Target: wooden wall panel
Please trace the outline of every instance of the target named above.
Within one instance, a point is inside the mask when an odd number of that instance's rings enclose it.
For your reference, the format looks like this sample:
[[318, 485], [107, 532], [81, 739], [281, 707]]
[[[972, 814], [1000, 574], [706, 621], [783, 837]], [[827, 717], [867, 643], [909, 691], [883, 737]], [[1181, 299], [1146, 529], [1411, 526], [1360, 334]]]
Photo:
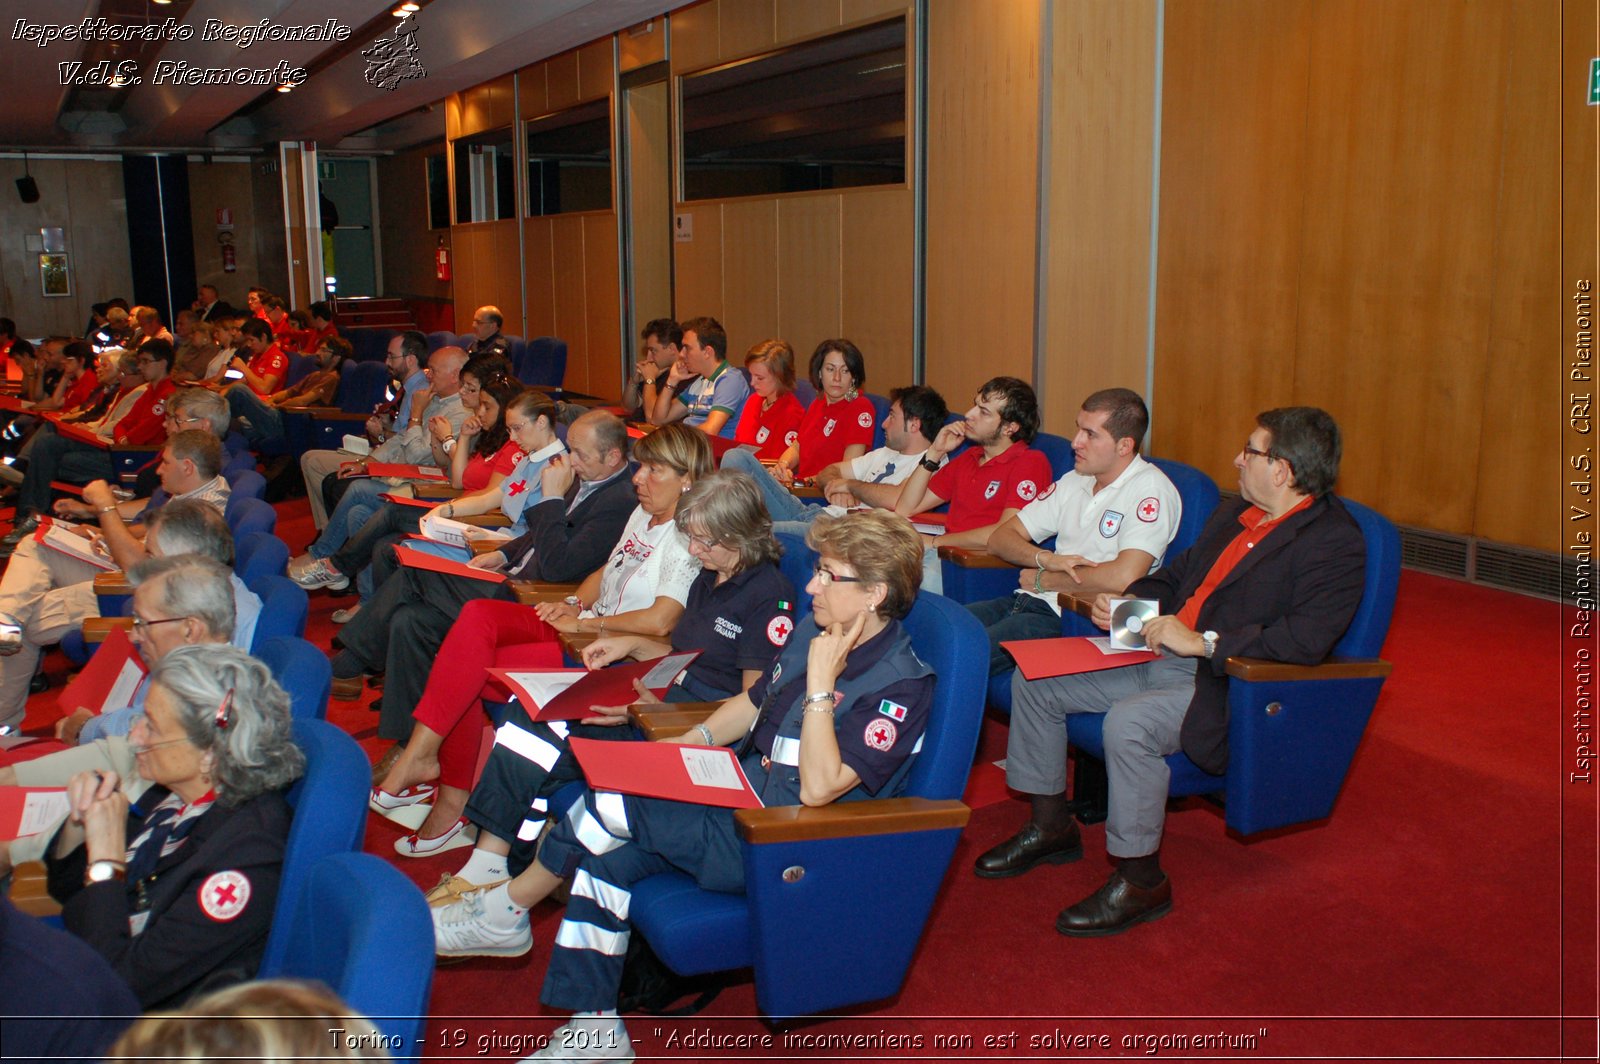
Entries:
[[581, 98], [577, 51], [570, 51], [546, 60], [548, 84], [548, 107], [550, 111], [558, 111], [579, 102]]
[[568, 379], [582, 379], [582, 366], [588, 346], [587, 319], [585, 308], [584, 223], [580, 215], [563, 215], [552, 218], [554, 275], [554, 335], [566, 341], [569, 346]]
[[1197, 465], [1227, 488], [1237, 481], [1230, 463], [1258, 411], [1292, 401], [1306, 140], [1306, 71], [1312, 58], [1309, 6], [1301, 0], [1168, 0], [1166, 10], [1156, 348], [1152, 452]]
[[865, 20], [881, 15], [898, 14], [906, 14], [910, 19], [913, 8], [903, 0], [841, 0], [842, 23], [846, 25]]
[[837, 28], [843, 23], [840, 0], [804, 0], [797, 2], [790, 0], [779, 0], [776, 6], [775, 41], [784, 43]]
[[546, 216], [523, 219], [525, 264], [524, 293], [525, 338], [558, 335], [555, 322], [555, 275], [557, 267], [554, 259], [552, 219]]
[[1343, 0], [1316, 5], [1317, 58], [1310, 71], [1304, 240], [1293, 395], [1281, 400], [1317, 404], [1332, 411], [1344, 429], [1346, 470], [1340, 490], [1359, 500], [1377, 502], [1392, 520], [1460, 533], [1471, 532], [1488, 345], [1495, 215], [1505, 91], [1504, 7], [1449, 2], [1385, 5]]
[[[25, 175], [23, 159], [0, 160], [0, 253], [0, 314], [13, 319], [21, 336], [32, 338], [55, 334], [76, 336], [82, 332], [91, 304], [119, 295], [132, 299], [133, 291], [121, 163], [107, 160], [30, 159], [26, 168], [40, 188], [40, 200], [24, 205], [15, 194], [15, 180]], [[37, 250], [26, 249], [25, 236], [38, 237], [41, 227], [65, 227], [71, 296], [43, 297]], [[245, 284], [242, 280], [223, 288], [242, 302]], [[206, 217], [206, 235], [215, 249], [213, 217]], [[193, 293], [173, 293], [178, 306], [187, 306]]]
[[724, 61], [769, 50], [775, 42], [776, 15], [774, 0], [719, 0], [719, 58]]
[[842, 335], [841, 204], [841, 195], [820, 195], [778, 199], [778, 235], [776, 250], [778, 310], [778, 335], [789, 341], [804, 359], [820, 340]]
[[484, 286], [488, 293], [484, 301], [499, 307], [505, 321], [516, 327], [523, 319], [523, 285], [521, 281], [521, 253], [519, 233], [520, 225], [516, 218], [486, 223], [490, 231], [491, 260]]
[[[1487, 372], [1478, 426], [1488, 439], [1479, 449], [1474, 532], [1481, 537], [1557, 551], [1563, 546], [1559, 497], [1560, 477], [1529, 476], [1561, 451], [1561, 423], [1550, 413], [1547, 389], [1528, 385], [1564, 376], [1562, 325], [1570, 317], [1562, 297], [1560, 257], [1560, 172], [1561, 26], [1559, 9], [1538, 0], [1517, 0], [1508, 7], [1509, 51], [1501, 157], [1519, 164], [1502, 168], [1493, 265], [1495, 277], [1490, 321]], [[1592, 381], [1576, 389], [1594, 391]], [[1588, 228], [1592, 255], [1594, 228]]]
[[517, 83], [522, 117], [524, 121], [549, 113], [552, 109], [549, 104], [548, 81], [548, 63], [541, 62], [525, 68], [517, 72]]
[[[778, 310], [778, 255], [777, 202], [772, 199], [752, 199], [727, 202], [723, 206], [723, 314], [719, 319], [727, 331], [730, 352], [742, 353], [759, 340], [781, 334]], [[705, 312], [686, 305], [689, 316]]]
[[[247, 288], [255, 282], [258, 250], [257, 231], [280, 220], [258, 218], [254, 209], [250, 161], [188, 161], [190, 208], [197, 284], [215, 284], [224, 302], [243, 307]], [[216, 210], [223, 208], [231, 209], [234, 226], [232, 232], [237, 270], [232, 273], [224, 272], [216, 222]], [[119, 173], [114, 188], [107, 185], [100, 190], [109, 194], [106, 200], [89, 200], [77, 206], [95, 218], [102, 202], [123, 198]], [[127, 254], [126, 228], [119, 233], [123, 257]], [[187, 299], [178, 299], [183, 293], [174, 293], [176, 306], [187, 306]], [[69, 187], [69, 197], [77, 199]], [[80, 319], [75, 328], [83, 327]]]
[[672, 218], [668, 100], [671, 85], [663, 82], [632, 89], [625, 93], [631, 173], [629, 181], [634, 317], [638, 325], [672, 313]]
[[621, 31], [618, 36], [620, 70], [625, 73], [664, 60], [666, 56], [666, 18], [658, 17], [648, 21], [648, 32], [631, 33], [627, 30]]
[[719, 0], [704, 0], [704, 2], [674, 11], [670, 14], [670, 41], [671, 67], [674, 73], [681, 73], [716, 64], [720, 53], [718, 19]]
[[1050, 86], [1051, 119], [1047, 183], [1047, 223], [1043, 317], [1044, 355], [1038, 388], [1045, 430], [1070, 436], [1082, 398], [1096, 389], [1121, 385], [1150, 396], [1146, 369], [1154, 115], [1156, 10], [1155, 0], [1073, 0], [1051, 6], [1052, 69]]
[[693, 217], [692, 239], [685, 242], [674, 241], [674, 317], [680, 320], [686, 317], [705, 315], [716, 317], [726, 325], [723, 292], [722, 209], [720, 204], [703, 202], [690, 205], [679, 204], [675, 210]]
[[316, 237], [309, 237], [305, 205], [305, 179], [302, 149], [297, 141], [283, 150], [281, 160], [286, 211], [289, 260], [288, 268], [290, 272], [286, 288], [280, 293], [292, 307], [301, 305], [313, 288], [308, 257], [308, 240]]
[[[1031, 378], [1033, 347], [1039, 105], [1039, 42], [1043, 6], [1036, 0], [997, 4], [979, 0], [944, 0], [929, 7], [926, 281], [926, 381], [947, 396], [968, 395], [986, 378], [1000, 372]], [[976, 307], [986, 323], [984, 350], [974, 352], [970, 327]]]
[[[450, 247], [450, 228], [429, 229], [428, 196], [426, 162], [428, 155], [443, 151], [442, 145], [377, 158], [378, 213], [383, 264], [384, 295], [393, 296], [416, 296], [447, 300], [453, 300], [453, 282], [436, 280], [433, 258], [441, 235]], [[458, 272], [453, 262], [452, 277]]]
[[914, 194], [906, 188], [869, 192], [854, 192], [841, 196], [841, 334], [856, 343], [868, 359], [868, 389], [880, 395], [913, 379], [913, 266]]
[[[585, 321], [586, 341], [583, 362], [587, 386], [574, 386], [591, 395], [610, 397], [620, 395], [622, 386], [621, 372], [623, 344], [620, 332], [620, 281], [618, 265], [617, 220], [613, 213], [596, 213], [583, 216]], [[568, 381], [574, 380], [574, 368], [569, 348]]]
[[579, 69], [579, 87], [580, 99], [584, 101], [604, 98], [610, 95], [613, 86], [615, 65], [612, 38], [608, 36], [580, 48], [577, 53]]

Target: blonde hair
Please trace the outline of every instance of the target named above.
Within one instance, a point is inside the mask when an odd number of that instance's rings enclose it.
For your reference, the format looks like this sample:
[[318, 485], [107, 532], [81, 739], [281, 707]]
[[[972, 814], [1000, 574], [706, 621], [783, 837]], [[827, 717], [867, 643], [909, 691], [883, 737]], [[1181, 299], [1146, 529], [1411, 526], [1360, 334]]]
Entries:
[[709, 474], [714, 468], [711, 446], [706, 435], [697, 429], [678, 423], [673, 423], [658, 428], [633, 445], [633, 458], [641, 463], [653, 463], [670, 467], [680, 476], [688, 477], [692, 483]]
[[851, 566], [862, 584], [882, 583], [887, 593], [877, 612], [892, 619], [904, 618], [914, 604], [922, 576], [923, 540], [907, 519], [888, 510], [874, 509], [837, 517], [821, 516], [816, 519], [807, 534], [807, 543], [821, 555], [838, 559]]
[[386, 1036], [323, 984], [288, 980], [247, 982], [197, 998], [180, 1010], [149, 1013], [120, 1036], [107, 1055], [107, 1060], [150, 1062], [184, 1059], [199, 1060], [244, 1059], [266, 1064], [294, 1064], [309, 1059], [391, 1060], [388, 1048], [400, 1041], [399, 1036]]
[[793, 392], [796, 382], [793, 347], [786, 341], [781, 339], [769, 339], [760, 342], [752, 347], [747, 353], [744, 364], [747, 371], [752, 365], [759, 363], [766, 364], [784, 392]]

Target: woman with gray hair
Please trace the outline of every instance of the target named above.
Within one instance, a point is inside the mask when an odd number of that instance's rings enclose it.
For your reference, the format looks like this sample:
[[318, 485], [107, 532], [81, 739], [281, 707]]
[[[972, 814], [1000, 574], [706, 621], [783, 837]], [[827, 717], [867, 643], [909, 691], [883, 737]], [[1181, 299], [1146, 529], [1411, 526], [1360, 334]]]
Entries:
[[232, 646], [206, 645], [174, 648], [153, 669], [144, 712], [130, 734], [139, 774], [153, 784], [131, 807], [116, 776], [86, 771], [68, 783], [69, 819], [52, 841], [48, 857], [50, 894], [63, 903], [63, 924], [107, 958], [146, 1008], [177, 1005], [199, 992], [251, 978], [261, 960], [274, 910], [291, 814], [281, 792], [304, 772], [304, 757], [291, 738], [288, 697], [263, 665]]

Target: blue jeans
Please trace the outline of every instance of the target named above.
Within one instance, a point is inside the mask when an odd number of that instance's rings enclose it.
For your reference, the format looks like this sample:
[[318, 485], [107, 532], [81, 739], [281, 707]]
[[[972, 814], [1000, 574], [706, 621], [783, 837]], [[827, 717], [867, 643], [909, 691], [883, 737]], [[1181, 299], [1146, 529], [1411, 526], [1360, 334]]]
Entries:
[[391, 487], [378, 478], [353, 480], [345, 491], [322, 533], [307, 550], [313, 557], [321, 559], [329, 558], [384, 505], [379, 496], [390, 491]]
[[230, 410], [235, 418], [241, 419], [241, 429], [252, 447], [257, 447], [266, 440], [282, 437], [284, 429], [283, 420], [279, 411], [247, 388], [240, 386], [229, 390], [226, 397]]
[[722, 469], [737, 471], [751, 476], [761, 493], [773, 521], [810, 521], [824, 509], [824, 504], [803, 502], [794, 495], [770, 474], [752, 452], [736, 449], [726, 453], [722, 462]]
[[990, 675], [1011, 672], [1016, 666], [1009, 653], [999, 645], [1003, 641], [1048, 638], [1061, 636], [1062, 623], [1060, 616], [1041, 600], [1029, 594], [1014, 593], [1006, 597], [967, 604], [967, 608], [984, 626], [990, 645]]

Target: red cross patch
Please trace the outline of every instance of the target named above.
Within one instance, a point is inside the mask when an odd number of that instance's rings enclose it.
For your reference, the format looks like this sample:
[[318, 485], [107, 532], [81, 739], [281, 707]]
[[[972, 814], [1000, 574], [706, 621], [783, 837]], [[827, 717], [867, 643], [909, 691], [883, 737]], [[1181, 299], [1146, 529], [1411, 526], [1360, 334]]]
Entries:
[[203, 912], [211, 919], [218, 922], [229, 922], [241, 914], [247, 906], [252, 890], [250, 882], [243, 873], [229, 870], [212, 874], [199, 887], [198, 900]]
[[873, 427], [873, 413], [864, 411], [858, 415], [858, 423], [863, 429]]
[[769, 436], [771, 430], [766, 426], [762, 426], [758, 431], [756, 435], [756, 443], [760, 444], [764, 444]]
[[1016, 489], [1019, 497], [1026, 501], [1034, 498], [1037, 492], [1037, 485], [1031, 480], [1024, 480], [1018, 484]]
[[527, 481], [524, 479], [509, 484], [504, 491], [507, 497], [513, 498], [520, 494], [526, 489]]
[[786, 645], [787, 640], [793, 629], [793, 623], [787, 616], [779, 615], [771, 620], [766, 629], [767, 638], [773, 645], [781, 647]]
[[788, 446], [792, 446], [795, 445], [798, 439], [798, 431], [792, 430], [786, 434], [784, 443]]
[[892, 748], [897, 739], [897, 728], [893, 722], [883, 717], [874, 717], [866, 726], [863, 736], [863, 740], [868, 747], [877, 750], [887, 752]]
[[836, 419], [830, 417], [825, 422], [822, 431], [824, 436], [830, 436], [836, 425]]
[[1148, 497], [1140, 501], [1136, 510], [1136, 514], [1141, 522], [1150, 523], [1156, 521], [1161, 511], [1159, 501], [1156, 497]]

